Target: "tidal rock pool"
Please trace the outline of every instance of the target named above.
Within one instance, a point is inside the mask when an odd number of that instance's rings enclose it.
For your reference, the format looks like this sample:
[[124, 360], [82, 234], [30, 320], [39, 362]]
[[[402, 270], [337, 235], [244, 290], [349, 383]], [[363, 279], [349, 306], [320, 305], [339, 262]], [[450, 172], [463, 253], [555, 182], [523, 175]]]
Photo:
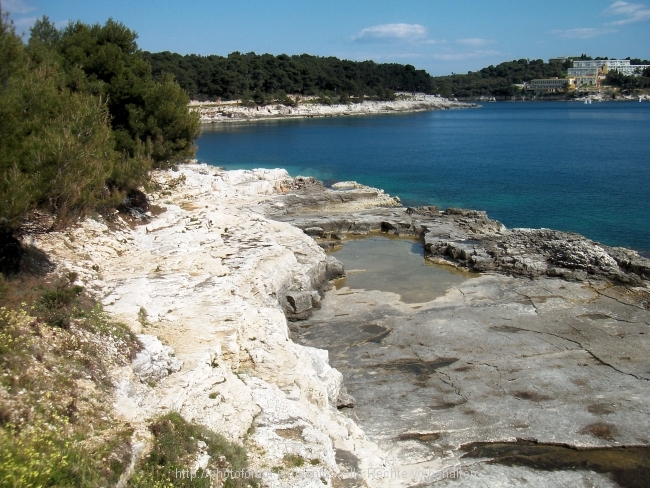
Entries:
[[650, 311], [630, 298], [630, 289], [599, 282], [574, 282], [548, 277], [533, 279], [490, 273], [481, 275], [461, 274], [452, 268], [425, 265], [420, 245], [408, 240], [373, 237], [348, 241], [333, 255], [344, 263], [349, 276], [326, 294], [321, 307], [308, 320], [291, 323], [292, 339], [302, 344], [329, 350], [330, 364], [342, 372], [348, 393], [356, 399], [355, 407], [344, 410], [385, 453], [390, 487], [424, 486], [561, 486], [630, 487], [643, 486], [647, 475], [650, 422], [646, 403], [650, 393], [650, 372], [648, 368]]
[[343, 287], [362, 290], [375, 290], [399, 294], [403, 303], [423, 303], [443, 295], [445, 291], [461, 283], [470, 277], [479, 276], [476, 274], [459, 271], [452, 267], [428, 263], [424, 258], [424, 249], [422, 243], [408, 239], [378, 236], [368, 238], [346, 241], [342, 249], [331, 253], [345, 266], [347, 277], [336, 281], [337, 290]]

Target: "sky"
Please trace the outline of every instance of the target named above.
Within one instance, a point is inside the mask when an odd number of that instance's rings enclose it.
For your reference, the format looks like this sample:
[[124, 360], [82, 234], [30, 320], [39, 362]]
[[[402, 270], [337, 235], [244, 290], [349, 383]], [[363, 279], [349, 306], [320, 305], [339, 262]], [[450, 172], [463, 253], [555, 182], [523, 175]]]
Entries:
[[320, 0], [26, 0], [0, 0], [3, 11], [9, 11], [18, 31], [28, 33], [33, 21], [45, 15], [63, 29], [68, 22], [103, 23], [111, 16], [138, 33], [138, 44], [141, 49], [154, 52], [169, 51], [183, 54], [226, 55], [232, 51], [280, 54], [310, 54], [356, 60], [407, 63], [436, 75], [467, 72], [514, 59], [548, 59], [552, 57], [581, 55], [650, 59], [650, 0], [635, 2], [604, 0], [548, 0], [533, 2], [514, 0]]

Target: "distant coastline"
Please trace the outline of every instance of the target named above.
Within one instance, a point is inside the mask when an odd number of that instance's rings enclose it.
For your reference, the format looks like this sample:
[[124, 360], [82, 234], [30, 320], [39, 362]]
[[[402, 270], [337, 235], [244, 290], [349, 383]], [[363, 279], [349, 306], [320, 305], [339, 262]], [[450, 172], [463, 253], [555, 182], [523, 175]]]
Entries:
[[542, 96], [535, 95], [499, 96], [459, 97], [454, 98], [460, 102], [469, 103], [502, 102], [583, 102], [587, 100], [602, 102], [623, 102], [638, 101], [640, 97], [644, 101], [650, 101], [650, 94], [637, 94], [633, 95], [617, 93], [615, 98], [612, 97], [612, 92], [608, 91], [600, 92], [596, 92], [579, 96], [571, 96], [564, 93], [549, 93]]
[[237, 101], [231, 102], [202, 102], [194, 101], [190, 102], [190, 109], [199, 113], [201, 123], [221, 123], [278, 119], [327, 117], [350, 116], [399, 113], [468, 108], [475, 108], [479, 106], [474, 103], [462, 102], [432, 95], [418, 94], [399, 94], [397, 100], [389, 101], [375, 101], [367, 100], [360, 103], [338, 104], [329, 105], [317, 103], [308, 98], [293, 106], [289, 106], [281, 104], [272, 104], [264, 106], [246, 106]]

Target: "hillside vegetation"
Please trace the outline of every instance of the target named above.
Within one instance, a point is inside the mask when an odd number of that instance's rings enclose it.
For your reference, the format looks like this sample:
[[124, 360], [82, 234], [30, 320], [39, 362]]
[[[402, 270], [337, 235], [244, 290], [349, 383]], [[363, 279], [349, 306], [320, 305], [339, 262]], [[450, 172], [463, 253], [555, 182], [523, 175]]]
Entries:
[[173, 74], [178, 82], [194, 99], [203, 100], [220, 98], [224, 100], [237, 99], [251, 100], [260, 103], [273, 99], [284, 99], [286, 94], [323, 95], [348, 101], [351, 97], [361, 99], [365, 96], [377, 99], [392, 99], [395, 91], [416, 91], [432, 93], [431, 77], [425, 70], [416, 70], [412, 65], [390, 64], [378, 64], [372, 61], [357, 62], [330, 57], [321, 57], [305, 54], [292, 56], [233, 52], [226, 57], [214, 55], [204, 56], [162, 52], [158, 53], [145, 53], [145, 58], [151, 63], [154, 75], [165, 73]]
[[318, 57], [305, 54], [291, 56], [234, 52], [226, 57], [218, 56], [183, 55], [168, 52], [148, 53], [144, 57], [151, 63], [154, 75], [172, 74], [194, 100], [241, 99], [262, 103], [275, 100], [292, 102], [286, 99], [286, 94], [316, 95], [345, 102], [357, 100], [361, 101], [365, 97], [380, 99], [392, 99], [395, 91], [405, 91], [465, 97], [489, 95], [513, 95], [516, 90], [513, 84], [551, 76], [565, 76], [569, 64], [560, 62], [547, 63], [542, 60], [530, 61], [523, 59], [503, 63], [466, 74], [433, 77], [424, 70], [416, 70], [412, 65], [390, 64], [378, 64], [371, 61], [358, 62], [329, 57]]
[[[143, 57], [151, 63], [154, 76], [172, 75], [194, 100], [229, 100], [240, 99], [244, 102], [263, 104], [277, 101], [290, 105], [296, 101], [286, 95], [318, 96], [322, 103], [342, 103], [359, 102], [366, 98], [384, 100], [394, 99], [396, 91], [420, 92], [450, 97], [513, 96], [521, 91], [514, 85], [540, 78], [565, 77], [572, 61], [552, 61], [520, 59], [489, 66], [478, 71], [444, 76], [432, 76], [424, 70], [417, 70], [414, 66], [391, 63], [381, 64], [370, 61], [357, 62], [330, 57], [321, 57], [305, 54], [293, 56], [234, 52], [225, 57], [216, 55], [184, 55], [168, 52], [153, 53], [145, 52]], [[643, 79], [620, 76], [614, 73], [608, 79], [613, 86], [630, 89], [650, 86]], [[650, 64], [639, 59], [632, 59], [632, 64]], [[583, 54], [579, 59], [592, 59]]]
[[[243, 448], [202, 427], [187, 422], [174, 412], [148, 421], [151, 452], [139, 460], [133, 449], [134, 428], [116, 416], [113, 410], [116, 371], [129, 366], [143, 346], [129, 328], [112, 320], [78, 282], [77, 274], [56, 268], [42, 251], [20, 242], [20, 234], [65, 226], [84, 214], [109, 209], [146, 182], [150, 168], [165, 168], [192, 155], [198, 131], [198, 117], [186, 109], [190, 98], [170, 76], [154, 77], [135, 41], [137, 34], [111, 19], [103, 25], [86, 25], [78, 21], [59, 31], [46, 17], [34, 23], [28, 43], [24, 44], [5, 14], [0, 15], [0, 487], [106, 487], [119, 485], [139, 488], [208, 487], [211, 482], [201, 469], [192, 480], [176, 477], [178, 471], [192, 466], [200, 452], [211, 455], [210, 468], [241, 470], [246, 464], [246, 454]], [[229, 480], [227, 486], [244, 486], [239, 480]]]
[[491, 65], [478, 71], [465, 74], [456, 74], [431, 78], [436, 92], [448, 96], [452, 95], [458, 97], [495, 96], [511, 96], [520, 91], [514, 85], [530, 81], [534, 79], [566, 76], [567, 70], [570, 66], [570, 62], [562, 62], [554, 61], [548, 63], [540, 59], [536, 60], [520, 59], [501, 63], [495, 67]]
[[188, 96], [169, 75], [155, 79], [136, 42], [137, 35], [122, 24], [109, 19], [105, 25], [87, 25], [80, 22], [71, 23], [60, 31], [45, 17], [34, 24], [27, 46], [23, 43], [5, 14], [0, 16], [0, 191], [0, 271], [10, 271], [11, 263], [3, 259], [12, 235], [19, 230], [30, 212], [39, 209], [52, 215], [57, 224], [91, 211], [113, 205], [121, 200], [127, 192], [142, 185], [150, 168], [167, 166], [192, 155], [199, 129], [197, 116], [187, 111]]

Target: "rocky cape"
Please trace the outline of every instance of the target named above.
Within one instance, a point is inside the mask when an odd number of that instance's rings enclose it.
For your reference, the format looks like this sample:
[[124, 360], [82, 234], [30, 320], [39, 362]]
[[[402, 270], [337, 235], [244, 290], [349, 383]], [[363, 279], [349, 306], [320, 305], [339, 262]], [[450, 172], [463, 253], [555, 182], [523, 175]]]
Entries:
[[[336, 249], [348, 239], [381, 235], [399, 236], [421, 242], [427, 261], [468, 271], [465, 281], [423, 303], [405, 303], [400, 295], [374, 289], [350, 289], [342, 279], [323, 297], [322, 307], [305, 320], [291, 324], [292, 337], [301, 344], [328, 349], [331, 365], [342, 372], [347, 390], [357, 401], [350, 416], [383, 451], [389, 486], [625, 486], [645, 486], [650, 470], [650, 415], [644, 403], [650, 392], [650, 371], [647, 360], [650, 350], [650, 261], [628, 249], [607, 247], [576, 234], [545, 229], [509, 229], [480, 211], [438, 207], [346, 209], [343, 202], [338, 213], [329, 202], [339, 191], [331, 193], [314, 180], [299, 191], [268, 203], [267, 214], [301, 228], [325, 249]], [[353, 184], [344, 184], [352, 196], [357, 191]]]
[[324, 105], [316, 103], [312, 100], [307, 99], [294, 106], [288, 106], [280, 104], [272, 104], [264, 106], [247, 107], [237, 103], [228, 102], [222, 103], [200, 102], [190, 102], [190, 109], [198, 112], [202, 123], [238, 122], [245, 121], [294, 118], [332, 117], [413, 112], [477, 107], [475, 104], [460, 102], [432, 95], [419, 94], [415, 95], [401, 95], [399, 100], [391, 101], [372, 101], [368, 100], [358, 103]]
[[[650, 262], [629, 250], [604, 246], [577, 235], [541, 229], [508, 229], [482, 212], [431, 207], [407, 208], [381, 190], [346, 181], [328, 189], [312, 178], [292, 178], [283, 170], [226, 171], [193, 163], [172, 171], [155, 173], [149, 214], [133, 209], [129, 218], [116, 215], [114, 223], [88, 219], [69, 231], [34, 236], [31, 243], [47, 252], [59, 268], [76, 272], [80, 283], [101, 300], [107, 311], [142, 335], [143, 350], [131, 366], [115, 372], [115, 410], [134, 427], [134, 451], [145, 456], [150, 439], [146, 420], [171, 410], [247, 446], [251, 468], [266, 472], [265, 487], [365, 486], [431, 486], [433, 474], [469, 467], [489, 486], [511, 486], [523, 478], [532, 486], [548, 486], [549, 475], [559, 484], [590, 483], [596, 486], [616, 486], [609, 471], [555, 469], [552, 475], [527, 466], [490, 464], [495, 455], [465, 456], [463, 448], [478, 443], [513, 442], [517, 440], [575, 448], [648, 447], [650, 420], [644, 401], [649, 397]], [[323, 251], [338, 248], [347, 238], [384, 233], [422, 241], [429, 260], [468, 270], [474, 277], [423, 304], [405, 304], [397, 294], [370, 290], [333, 289], [329, 283], [345, 273], [340, 263]], [[314, 470], [299, 467], [273, 472], [287, 455], [301, 456]], [[395, 478], [394, 471], [418, 474]], [[474, 477], [461, 486], [476, 486]]]

